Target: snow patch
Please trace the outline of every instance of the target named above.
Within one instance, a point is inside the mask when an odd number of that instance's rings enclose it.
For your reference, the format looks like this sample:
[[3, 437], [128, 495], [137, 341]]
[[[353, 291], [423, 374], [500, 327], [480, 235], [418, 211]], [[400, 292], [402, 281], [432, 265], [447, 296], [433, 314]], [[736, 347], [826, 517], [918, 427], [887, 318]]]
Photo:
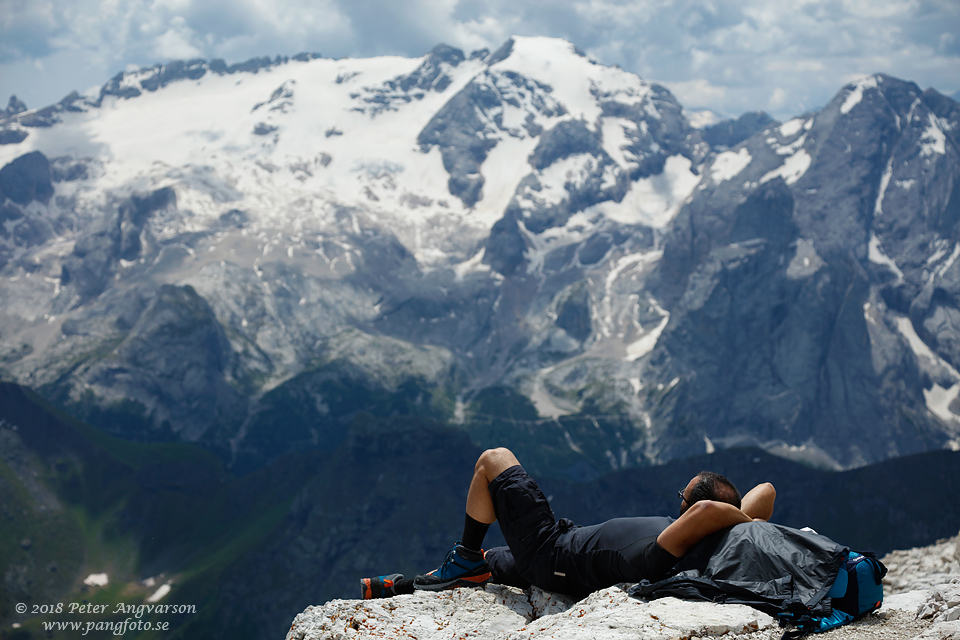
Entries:
[[950, 411], [949, 407], [960, 394], [960, 383], [955, 384], [946, 390], [938, 384], [934, 383], [931, 389], [924, 389], [923, 393], [928, 409], [938, 417], [943, 420], [948, 421], [956, 421], [960, 418]]
[[171, 589], [171, 583], [168, 582], [162, 585], [151, 595], [146, 599], [146, 602], [151, 603], [156, 603], [170, 593]]
[[804, 134], [791, 143], [784, 145], [778, 145], [775, 150], [778, 155], [791, 155], [796, 153], [804, 144], [806, 140], [806, 135]]
[[951, 268], [956, 261], [959, 256], [960, 258], [960, 242], [955, 246], [951, 255], [945, 263], [937, 271], [936, 275], [939, 277], [943, 277], [947, 270]]
[[99, 587], [107, 586], [109, 582], [108, 574], [105, 573], [89, 574], [83, 581], [84, 584], [90, 586], [101, 586]]
[[541, 270], [545, 258], [548, 253], [560, 247], [586, 240], [596, 229], [598, 216], [596, 209], [592, 208], [586, 211], [577, 213], [570, 217], [562, 227], [551, 227], [539, 234], [535, 234], [529, 231], [523, 221], [519, 220], [519, 226], [529, 243], [529, 247], [525, 254], [528, 260], [528, 273], [535, 273]]
[[[652, 93], [652, 88], [636, 75], [616, 67], [605, 67], [577, 53], [574, 45], [562, 39], [543, 37], [515, 37], [511, 53], [507, 58], [493, 65], [492, 69], [514, 71], [551, 87], [551, 95], [563, 104], [571, 118], [583, 118], [588, 122], [596, 122], [601, 116], [600, 102], [595, 98], [595, 93], [602, 93], [604, 101], [611, 101], [629, 105], [642, 104]], [[648, 100], [644, 106], [646, 111], [655, 110]]]
[[484, 179], [482, 198], [465, 220], [475, 221], [488, 230], [500, 219], [516, 192], [520, 181], [531, 172], [528, 158], [534, 150], [538, 142], [538, 138], [532, 137], [520, 139], [507, 136], [496, 145], [489, 153], [481, 169]]
[[882, 177], [874, 209], [874, 217], [882, 215], [882, 202], [884, 197], [892, 175], [892, 165], [893, 159], [892, 156], [888, 161], [885, 171]]
[[[614, 315], [615, 303], [620, 299], [621, 293], [616, 291], [614, 287], [616, 282], [625, 271], [632, 268], [641, 271], [646, 267], [660, 260], [663, 251], [652, 251], [654, 252], [632, 254], [619, 258], [607, 274], [604, 283], [604, 291], [602, 303], [601, 324], [599, 328], [599, 333], [608, 337], [612, 335], [615, 326]], [[657, 305], [656, 308], [661, 315], [667, 314]], [[636, 328], [642, 331], [642, 327], [636, 324]]]
[[957, 416], [950, 411], [949, 406], [960, 394], [960, 375], [954, 367], [935, 354], [920, 338], [915, 331], [911, 320], [907, 317], [896, 317], [895, 322], [899, 331], [906, 339], [911, 349], [920, 360], [925, 360], [931, 363], [945, 368], [956, 382], [950, 388], [945, 388], [934, 382], [932, 389], [924, 389], [923, 392], [928, 409], [935, 415], [945, 421], [956, 421], [960, 420]]
[[[648, 332], [640, 338], [627, 346], [624, 360], [629, 361], [634, 361], [651, 352], [654, 348], [660, 336], [667, 325], [669, 320], [669, 313], [661, 319], [657, 327]], [[674, 383], [679, 381], [675, 379]]]
[[591, 178], [595, 172], [597, 160], [590, 154], [576, 154], [557, 161], [547, 167], [540, 173], [541, 179], [541, 187], [539, 191], [529, 191], [524, 194], [525, 198], [534, 202], [539, 207], [545, 205], [556, 205], [567, 199], [569, 195], [566, 185], [578, 188]]
[[880, 247], [879, 241], [875, 234], [871, 231], [868, 253], [869, 260], [874, 263], [886, 266], [894, 272], [899, 280], [903, 280], [904, 276], [902, 272], [894, 261], [883, 253]]
[[483, 259], [485, 255], [485, 248], [481, 248], [474, 256], [467, 260], [454, 266], [453, 268], [457, 281], [462, 281], [466, 275], [472, 272], [485, 271], [490, 271], [490, 266], [483, 263]]
[[946, 253], [946, 249], [945, 242], [942, 240], [936, 242], [937, 249], [932, 255], [927, 258], [926, 263], [927, 265], [931, 265], [939, 261]]
[[623, 118], [604, 118], [602, 126], [602, 142], [603, 148], [612, 159], [620, 166], [625, 168], [636, 164], [627, 160], [622, 149], [629, 145], [629, 140], [626, 135], [626, 130], [636, 130], [637, 126], [634, 122]]
[[925, 156], [937, 154], [941, 155], [945, 155], [946, 151], [946, 137], [940, 126], [939, 120], [932, 114], [928, 114], [929, 124], [920, 139], [921, 145], [920, 155]]
[[577, 412], [579, 409], [563, 399], [553, 396], [546, 388], [544, 382], [545, 377], [551, 373], [556, 367], [552, 366], [540, 370], [535, 374], [533, 382], [533, 388], [530, 394], [530, 399], [537, 411], [539, 416], [554, 419]]
[[878, 87], [877, 76], [869, 76], [856, 81], [853, 88], [847, 96], [841, 108], [841, 113], [845, 115], [851, 111], [855, 106], [861, 102], [865, 90]]
[[656, 228], [663, 228], [675, 217], [684, 201], [693, 191], [701, 178], [691, 170], [692, 164], [690, 160], [680, 155], [667, 158], [663, 173], [638, 180], [619, 203], [608, 201], [595, 206], [609, 219], [624, 224], [642, 224]]
[[715, 158], [711, 166], [711, 177], [715, 184], [719, 184], [736, 176], [753, 160], [747, 148], [742, 148], [737, 151], [727, 151], [720, 154]]
[[787, 138], [794, 136], [804, 128], [805, 121], [801, 118], [796, 118], [782, 124], [778, 129], [779, 132], [782, 137]]
[[817, 468], [833, 471], [840, 471], [844, 468], [820, 447], [810, 441], [803, 445], [789, 445], [781, 441], [775, 441], [761, 444], [763, 449], [770, 454]]
[[777, 177], [782, 177], [788, 185], [794, 184], [802, 177], [809, 167], [812, 161], [811, 157], [805, 150], [801, 149], [785, 160], [786, 161], [780, 167], [769, 172], [762, 177], [760, 181], [761, 185]]

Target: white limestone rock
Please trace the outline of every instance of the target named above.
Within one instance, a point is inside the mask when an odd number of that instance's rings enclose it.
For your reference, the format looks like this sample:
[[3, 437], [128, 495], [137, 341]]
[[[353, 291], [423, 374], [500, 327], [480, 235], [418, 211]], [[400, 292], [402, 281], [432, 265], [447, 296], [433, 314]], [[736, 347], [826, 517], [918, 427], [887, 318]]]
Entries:
[[885, 594], [897, 594], [919, 589], [926, 591], [937, 585], [948, 583], [955, 577], [960, 576], [960, 534], [952, 538], [941, 540], [932, 545], [925, 547], [894, 551], [884, 556], [881, 560], [889, 570], [884, 580]]
[[916, 640], [960, 640], [960, 622], [955, 621], [953, 622], [946, 622], [935, 625], [926, 630], [921, 634], [916, 636]]
[[877, 611], [877, 615], [883, 617], [887, 617], [894, 611], [906, 611], [912, 614], [918, 611], [928, 600], [930, 593], [929, 589], [918, 589], [910, 591], [887, 596], [884, 596], [883, 606]]
[[622, 588], [613, 587], [594, 593], [562, 612], [534, 620], [524, 628], [505, 636], [504, 640], [546, 639], [579, 640], [592, 640], [600, 637], [606, 640], [634, 640], [638, 637], [651, 640], [680, 638], [721, 636], [730, 633], [744, 633], [776, 626], [774, 619], [754, 609], [740, 605], [717, 605], [712, 603], [683, 601], [675, 598], [667, 598], [646, 602], [630, 597]]
[[929, 592], [927, 600], [918, 607], [916, 613], [917, 618], [931, 618], [936, 622], [951, 622], [960, 620], [960, 577], [953, 579], [951, 583], [938, 586]]
[[[482, 589], [461, 589], [436, 593], [423, 592], [382, 600], [334, 600], [320, 606], [309, 607], [294, 619], [286, 640], [363, 640], [375, 638], [414, 638], [418, 640], [449, 640], [471, 638], [498, 640], [636, 640], [722, 637], [726, 640], [778, 640], [783, 633], [773, 618], [748, 606], [724, 605], [667, 598], [646, 602], [628, 596], [623, 585], [599, 591], [578, 602], [571, 598], [534, 588], [526, 592], [501, 585], [487, 585]], [[830, 632], [831, 640], [960, 640], [960, 535], [928, 547], [894, 552], [881, 559], [891, 571], [885, 580], [884, 606], [873, 615]]]
[[523, 591], [497, 585], [488, 585], [483, 589], [459, 589], [436, 593], [422, 592], [380, 600], [333, 600], [321, 606], [309, 607], [296, 617], [287, 636], [287, 640], [358, 640], [366, 638], [389, 638], [413, 636], [419, 640], [443, 640], [467, 637], [500, 637], [503, 633], [523, 627], [533, 616], [533, 608]]
[[645, 638], [663, 639], [718, 636], [752, 632], [777, 626], [771, 617], [746, 606], [683, 601], [673, 598], [644, 602], [631, 597], [621, 587], [612, 587], [595, 593], [579, 602], [534, 588], [529, 593], [510, 587], [488, 585], [482, 589], [460, 589], [437, 593], [420, 592], [387, 600], [357, 601], [334, 600], [321, 606], [310, 607], [296, 617], [287, 636], [287, 640], [359, 640], [388, 637], [414, 637], [418, 640], [449, 640], [474, 637], [501, 640], [593, 640], [600, 637], [606, 640]]

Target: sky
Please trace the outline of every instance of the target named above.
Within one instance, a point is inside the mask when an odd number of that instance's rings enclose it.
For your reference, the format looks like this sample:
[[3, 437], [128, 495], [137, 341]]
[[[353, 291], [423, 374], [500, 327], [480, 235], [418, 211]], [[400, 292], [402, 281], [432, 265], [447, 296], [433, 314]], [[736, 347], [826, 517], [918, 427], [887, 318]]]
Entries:
[[0, 110], [13, 93], [33, 109], [55, 103], [75, 89], [81, 93], [97, 88], [118, 72], [178, 59], [221, 58], [232, 64], [254, 57], [316, 52], [331, 58], [388, 55], [420, 57], [442, 41], [468, 52], [483, 48], [495, 49], [513, 35], [560, 37], [566, 39], [603, 64], [619, 66], [670, 89], [688, 110], [710, 109], [727, 118], [749, 111], [762, 110], [781, 120], [824, 106], [846, 83], [870, 73], [886, 73], [950, 95], [960, 93], [960, 0], [622, 0], [175, 0], [0, 0]]

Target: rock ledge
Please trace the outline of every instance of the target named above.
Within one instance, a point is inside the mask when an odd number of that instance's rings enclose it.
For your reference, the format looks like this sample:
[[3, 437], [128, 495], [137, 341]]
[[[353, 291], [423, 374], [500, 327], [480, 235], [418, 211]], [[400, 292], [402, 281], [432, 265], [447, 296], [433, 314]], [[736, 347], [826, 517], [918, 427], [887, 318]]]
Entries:
[[[437, 593], [423, 592], [381, 600], [333, 600], [323, 605], [309, 607], [296, 617], [285, 640], [362, 640], [376, 638], [412, 638], [418, 640], [448, 640], [474, 638], [501, 640], [636, 640], [657, 640], [720, 637], [731, 640], [777, 640], [783, 633], [773, 618], [748, 606], [685, 601], [674, 598], [645, 601], [628, 596], [625, 584], [599, 591], [580, 601], [534, 588], [528, 591], [499, 585], [487, 585], [481, 589], [460, 589]], [[830, 632], [830, 639], [960, 640], [960, 535], [928, 547], [895, 552], [882, 559], [890, 568], [884, 606], [879, 611], [855, 623]]]

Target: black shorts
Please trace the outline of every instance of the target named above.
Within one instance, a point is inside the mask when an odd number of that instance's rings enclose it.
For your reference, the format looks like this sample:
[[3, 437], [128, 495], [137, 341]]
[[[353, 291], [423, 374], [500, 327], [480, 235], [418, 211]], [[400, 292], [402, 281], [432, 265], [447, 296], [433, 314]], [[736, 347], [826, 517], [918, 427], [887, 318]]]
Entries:
[[527, 582], [552, 591], [568, 592], [569, 588], [562, 576], [555, 575], [555, 552], [557, 538], [574, 525], [571, 521], [564, 519], [557, 521], [547, 500], [535, 480], [527, 474], [521, 466], [517, 465], [505, 470], [494, 479], [488, 487], [500, 527], [509, 549], [491, 549], [487, 554], [495, 578], [499, 582], [516, 586], [525, 586], [516, 579], [520, 576]]
[[557, 520], [538, 484], [518, 465], [506, 469], [490, 483], [489, 490], [502, 533], [509, 547], [489, 549], [486, 556], [495, 582], [525, 588], [532, 584], [547, 590], [582, 597], [593, 591], [624, 582], [638, 582], [643, 579], [659, 579], [678, 561], [656, 543], [657, 536], [673, 521], [669, 518], [655, 517], [619, 518], [588, 527], [577, 527], [568, 519]]

